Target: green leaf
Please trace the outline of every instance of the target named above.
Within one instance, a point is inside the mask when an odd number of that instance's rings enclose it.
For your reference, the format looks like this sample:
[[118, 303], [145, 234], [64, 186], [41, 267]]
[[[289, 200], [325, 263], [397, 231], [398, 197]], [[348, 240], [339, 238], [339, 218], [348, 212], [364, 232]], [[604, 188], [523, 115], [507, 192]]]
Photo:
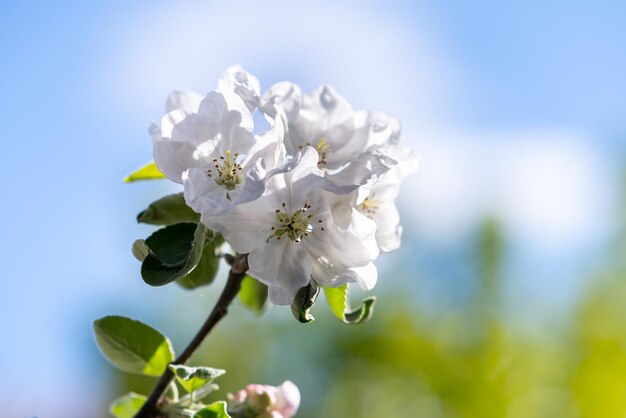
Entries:
[[93, 325], [97, 342], [103, 354], [113, 365], [126, 372], [151, 376], [160, 376], [166, 369], [168, 364], [173, 360], [174, 354], [170, 341], [158, 331], [143, 323], [126, 317], [118, 316], [107, 316], [95, 321]]
[[260, 315], [265, 311], [268, 305], [268, 287], [259, 281], [247, 275], [243, 280], [241, 286], [238, 296], [240, 302], [247, 308], [254, 312], [255, 314]]
[[202, 255], [198, 265], [187, 275], [177, 280], [177, 284], [187, 289], [192, 289], [211, 284], [214, 280], [219, 268], [219, 258], [216, 254], [216, 248], [215, 244], [221, 245], [220, 239], [217, 239], [213, 241], [206, 240]]
[[226, 406], [226, 402], [222, 401], [218, 401], [198, 411], [194, 416], [194, 418], [230, 418], [230, 416], [227, 412]]
[[302, 323], [308, 323], [313, 321], [314, 317], [310, 314], [310, 310], [314, 304], [319, 293], [319, 288], [314, 280], [311, 280], [309, 284], [298, 291], [291, 306], [292, 313], [297, 320]]
[[[219, 390], [219, 385], [212, 383], [208, 383], [194, 390], [193, 395], [193, 401], [198, 402], [217, 390]], [[191, 394], [189, 393], [180, 398], [179, 403], [184, 404], [188, 404], [192, 403]]]
[[114, 417], [119, 418], [133, 418], [146, 401], [147, 397], [131, 392], [115, 400], [111, 403], [109, 411]]
[[163, 179], [167, 177], [163, 173], [159, 171], [154, 161], [153, 161], [136, 170], [123, 179], [127, 183], [142, 180], [146, 180]]
[[364, 299], [359, 308], [353, 311], [350, 307], [348, 299], [348, 291], [347, 284], [339, 287], [324, 287], [324, 292], [328, 303], [335, 316], [345, 323], [348, 324], [360, 324], [369, 320], [373, 314], [373, 310], [376, 299], [375, 297], [371, 297]]
[[143, 280], [148, 284], [154, 286], [161, 286], [186, 276], [198, 265], [203, 253], [207, 229], [202, 224], [180, 223], [159, 229], [144, 241], [150, 252], [142, 262], [141, 273]]
[[193, 367], [181, 365], [169, 365], [170, 370], [174, 373], [180, 384], [190, 393], [203, 386], [211, 382], [216, 378], [224, 374], [225, 370], [206, 367]]
[[170, 225], [183, 222], [190, 222], [197, 223], [200, 219], [200, 215], [191, 209], [186, 203], [184, 199], [183, 193], [179, 193], [166, 196], [152, 203], [143, 211], [137, 215], [137, 222], [155, 225]]

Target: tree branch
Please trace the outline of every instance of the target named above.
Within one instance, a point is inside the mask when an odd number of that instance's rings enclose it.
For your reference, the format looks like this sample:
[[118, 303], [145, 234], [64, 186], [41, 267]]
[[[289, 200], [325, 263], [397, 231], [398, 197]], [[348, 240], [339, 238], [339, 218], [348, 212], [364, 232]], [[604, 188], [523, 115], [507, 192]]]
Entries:
[[[246, 255], [237, 255], [232, 261], [228, 279], [226, 284], [219, 298], [207, 319], [195, 336], [181, 354], [170, 364], [177, 365], [182, 365], [187, 362], [206, 337], [215, 326], [228, 312], [228, 307], [237, 295], [240, 289], [241, 283], [246, 274], [248, 268]], [[142, 407], [137, 413], [134, 418], [155, 418], [159, 416], [159, 404], [163, 394], [174, 377], [174, 375], [168, 367], [164, 373], [163, 373]]]

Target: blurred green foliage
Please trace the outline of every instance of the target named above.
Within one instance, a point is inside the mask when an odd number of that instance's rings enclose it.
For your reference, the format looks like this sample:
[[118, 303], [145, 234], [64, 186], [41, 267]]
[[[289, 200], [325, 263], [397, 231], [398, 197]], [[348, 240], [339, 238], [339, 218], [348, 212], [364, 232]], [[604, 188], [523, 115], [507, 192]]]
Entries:
[[[239, 307], [209, 338], [192, 362], [227, 369], [227, 374], [219, 381], [223, 389], [214, 396], [215, 401], [249, 383], [278, 384], [287, 379], [294, 381], [302, 392], [303, 401], [298, 417], [480, 418], [490, 417], [535, 418], [573, 417], [578, 418], [623, 418], [626, 414], [626, 284], [621, 256], [606, 272], [591, 279], [572, 321], [541, 335], [528, 334], [503, 321], [501, 313], [503, 270], [506, 259], [505, 242], [497, 222], [490, 218], [482, 224], [474, 248], [474, 266], [477, 288], [472, 301], [455, 311], [439, 317], [428, 315], [397, 287], [379, 295], [379, 305], [372, 321], [364, 325], [350, 327], [340, 323], [318, 302], [314, 324], [301, 325], [287, 317], [260, 319], [244, 314]], [[130, 391], [147, 393], [154, 382], [144, 377], [118, 374], [113, 385], [114, 396]]]

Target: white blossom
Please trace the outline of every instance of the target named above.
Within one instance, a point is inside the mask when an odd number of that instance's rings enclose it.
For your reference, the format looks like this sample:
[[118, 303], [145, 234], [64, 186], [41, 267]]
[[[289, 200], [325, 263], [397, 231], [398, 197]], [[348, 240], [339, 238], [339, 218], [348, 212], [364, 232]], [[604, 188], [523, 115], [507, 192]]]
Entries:
[[189, 168], [194, 167], [201, 168], [208, 167], [214, 159], [226, 158], [227, 151], [230, 155], [247, 153], [251, 148], [254, 142], [252, 131], [253, 123], [251, 114], [240, 97], [232, 93], [212, 91], [201, 102], [196, 112], [189, 112], [182, 109], [176, 109], [166, 114], [161, 121], [161, 138], [155, 142], [153, 156], [158, 168], [171, 180], [182, 184], [182, 174]]
[[[217, 228], [234, 250], [240, 253], [248, 253], [249, 275], [268, 285], [270, 302], [280, 305], [291, 304], [298, 290], [307, 285], [312, 278], [324, 286], [337, 286], [350, 282], [355, 282], [365, 289], [372, 289], [376, 280], [376, 269], [371, 265], [370, 248], [354, 231], [337, 227], [335, 223], [321, 187], [326, 180], [318, 166], [318, 154], [313, 148], [307, 147], [284, 166], [272, 173], [268, 179], [266, 192], [257, 200], [237, 206], [221, 216], [203, 219], [210, 227]], [[364, 222], [370, 221], [363, 217]]]
[[[258, 79], [238, 66], [227, 68], [219, 80], [217, 89], [203, 98], [196, 93], [180, 90], [172, 92], [167, 101], [167, 113], [158, 124], [152, 124], [150, 130], [154, 145], [154, 158], [158, 167], [168, 178], [183, 185], [186, 203], [201, 215], [201, 222], [222, 234], [231, 248], [241, 254], [248, 254], [248, 274], [267, 285], [271, 302], [280, 305], [291, 304], [298, 290], [313, 281], [323, 286], [337, 286], [353, 282], [368, 291], [377, 282], [377, 270], [373, 262], [381, 253], [399, 248], [402, 229], [395, 201], [403, 178], [417, 169], [417, 157], [413, 150], [401, 143], [401, 128], [399, 120], [383, 112], [367, 110], [354, 111], [351, 105], [331, 87], [324, 85], [310, 93], [305, 93], [295, 84], [286, 81], [275, 84], [262, 94]], [[252, 112], [259, 109], [272, 126], [265, 132], [254, 136]]]
[[399, 121], [381, 112], [367, 111], [354, 112], [349, 103], [330, 86], [322, 86], [308, 94], [303, 94], [297, 85], [285, 81], [274, 85], [261, 97], [260, 108], [272, 115], [274, 105], [278, 105], [284, 108], [288, 119], [288, 131], [285, 140], [287, 151], [293, 155], [306, 146], [313, 146], [319, 154], [318, 165], [324, 171], [328, 180], [337, 187], [334, 192], [340, 194], [348, 193], [371, 180], [381, 175], [396, 162], [370, 149], [389, 141], [399, 129]]
[[221, 155], [213, 153], [209, 164], [201, 167], [192, 167], [183, 173], [184, 196], [187, 204], [204, 218], [223, 214], [237, 205], [257, 199], [265, 191], [265, 178], [270, 171], [285, 162], [285, 152], [283, 142], [285, 118], [283, 113], [279, 110], [268, 132], [256, 136], [256, 142], [244, 157], [222, 145]]
[[418, 169], [418, 158], [414, 151], [408, 147], [401, 145], [388, 145], [380, 148], [381, 152], [389, 156], [398, 162], [395, 166], [376, 181], [364, 186], [357, 191], [356, 204], [358, 211], [373, 220], [377, 224], [376, 241], [381, 251], [386, 252], [393, 251], [399, 247], [402, 230], [399, 213], [395, 204], [395, 200], [399, 192], [401, 180]]

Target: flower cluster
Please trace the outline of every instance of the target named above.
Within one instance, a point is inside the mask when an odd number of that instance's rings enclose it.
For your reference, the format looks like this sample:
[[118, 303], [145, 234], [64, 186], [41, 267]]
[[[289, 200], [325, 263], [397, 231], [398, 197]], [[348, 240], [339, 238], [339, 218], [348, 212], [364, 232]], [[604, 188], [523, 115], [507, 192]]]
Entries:
[[[322, 86], [310, 93], [304, 93], [297, 85], [287, 82], [277, 83], [262, 93], [257, 78], [237, 66], [226, 70], [216, 89], [205, 96], [183, 91], [172, 92], [167, 103], [167, 113], [159, 123], [151, 126], [156, 165], [170, 180], [184, 185], [184, 197], [188, 206], [201, 215], [201, 223], [219, 232], [236, 252], [248, 255], [249, 275], [268, 285], [270, 302], [281, 305], [291, 304], [297, 292], [313, 280], [321, 286], [333, 287], [355, 282], [366, 291], [373, 288], [377, 279], [377, 271], [373, 262], [379, 254], [399, 248], [402, 229], [394, 202], [402, 179], [417, 168], [417, 155], [409, 148], [401, 143], [400, 121], [384, 113], [375, 111], [355, 111], [331, 86]], [[253, 112], [259, 112], [268, 121], [265, 132], [255, 132]]]
[[296, 413], [300, 404], [300, 393], [296, 385], [290, 381], [286, 381], [277, 387], [267, 385], [253, 384], [248, 385], [245, 389], [239, 390], [235, 395], [229, 394], [229, 415], [238, 418], [292, 418]]

